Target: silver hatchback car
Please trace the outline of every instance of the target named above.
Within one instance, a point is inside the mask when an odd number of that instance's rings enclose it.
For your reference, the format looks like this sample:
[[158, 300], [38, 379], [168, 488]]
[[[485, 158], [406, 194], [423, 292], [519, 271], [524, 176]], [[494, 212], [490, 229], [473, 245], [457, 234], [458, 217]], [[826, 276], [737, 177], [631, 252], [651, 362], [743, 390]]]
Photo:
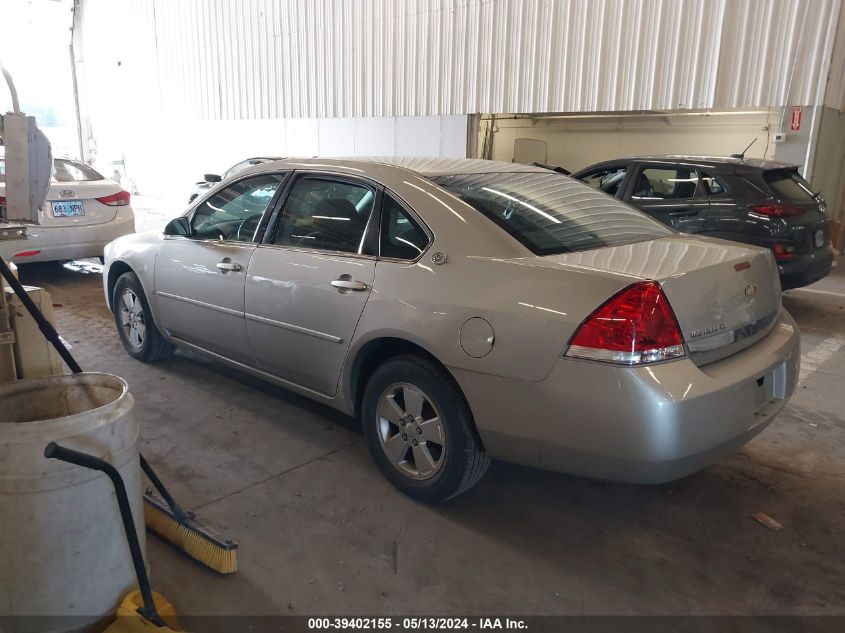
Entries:
[[216, 186], [159, 234], [125, 236], [106, 247], [105, 294], [127, 353], [142, 361], [161, 360], [181, 345], [360, 418], [373, 458], [386, 477], [402, 492], [425, 501], [441, 501], [467, 490], [482, 477], [491, 458], [557, 471], [628, 482], [661, 483], [688, 475], [748, 441], [771, 422], [795, 389], [799, 363], [799, 331], [782, 306], [776, 265], [768, 249], [680, 234], [628, 206], [577, 181], [541, 168], [477, 160], [387, 159], [283, 160], [255, 166]]

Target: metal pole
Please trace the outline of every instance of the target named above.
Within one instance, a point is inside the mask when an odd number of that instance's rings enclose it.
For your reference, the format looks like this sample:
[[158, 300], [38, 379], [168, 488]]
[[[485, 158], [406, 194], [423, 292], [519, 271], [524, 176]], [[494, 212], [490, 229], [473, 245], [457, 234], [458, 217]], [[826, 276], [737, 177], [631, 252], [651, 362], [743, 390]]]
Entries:
[[76, 9], [76, 5], [74, 2], [69, 48], [73, 93], [77, 130], [79, 157], [80, 161], [85, 162], [84, 145], [82, 135], [81, 115], [79, 101], [77, 75], [74, 44]]

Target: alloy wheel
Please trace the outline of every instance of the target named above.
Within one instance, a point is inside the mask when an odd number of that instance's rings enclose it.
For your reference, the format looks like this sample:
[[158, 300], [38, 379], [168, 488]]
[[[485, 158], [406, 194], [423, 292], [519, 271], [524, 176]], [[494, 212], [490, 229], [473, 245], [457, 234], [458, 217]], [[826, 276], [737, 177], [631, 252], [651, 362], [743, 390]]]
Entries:
[[146, 325], [144, 312], [142, 304], [135, 292], [129, 288], [125, 288], [121, 294], [121, 298], [119, 308], [119, 316], [124, 338], [134, 351], [140, 350], [142, 347], [146, 338]]
[[379, 399], [377, 413], [377, 424], [378, 434], [382, 448], [393, 466], [404, 474], [414, 479], [422, 480], [431, 478], [442, 468], [446, 454], [446, 438], [443, 425], [438, 412], [427, 395], [417, 386], [407, 383], [396, 383], [385, 390]]

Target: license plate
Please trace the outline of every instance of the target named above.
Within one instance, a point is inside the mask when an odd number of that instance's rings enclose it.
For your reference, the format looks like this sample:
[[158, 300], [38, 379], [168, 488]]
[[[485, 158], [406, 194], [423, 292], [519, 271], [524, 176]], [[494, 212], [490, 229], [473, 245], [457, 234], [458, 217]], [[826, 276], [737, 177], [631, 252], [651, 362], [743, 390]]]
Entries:
[[53, 215], [55, 217], [69, 217], [84, 216], [84, 209], [82, 201], [52, 201], [51, 203]]
[[818, 248], [822, 248], [824, 245], [824, 234], [823, 230], [819, 229], [819, 230], [815, 231], [814, 237], [815, 247]]

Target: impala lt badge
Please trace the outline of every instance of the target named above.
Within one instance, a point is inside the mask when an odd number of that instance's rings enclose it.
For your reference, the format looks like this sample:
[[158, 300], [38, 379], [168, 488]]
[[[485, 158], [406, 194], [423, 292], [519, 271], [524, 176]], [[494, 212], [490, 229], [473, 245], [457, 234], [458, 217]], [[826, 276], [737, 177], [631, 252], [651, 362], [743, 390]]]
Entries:
[[715, 333], [727, 328], [726, 324], [722, 321], [717, 324], [710, 325], [702, 328], [692, 330], [690, 333], [690, 338], [695, 338]]

